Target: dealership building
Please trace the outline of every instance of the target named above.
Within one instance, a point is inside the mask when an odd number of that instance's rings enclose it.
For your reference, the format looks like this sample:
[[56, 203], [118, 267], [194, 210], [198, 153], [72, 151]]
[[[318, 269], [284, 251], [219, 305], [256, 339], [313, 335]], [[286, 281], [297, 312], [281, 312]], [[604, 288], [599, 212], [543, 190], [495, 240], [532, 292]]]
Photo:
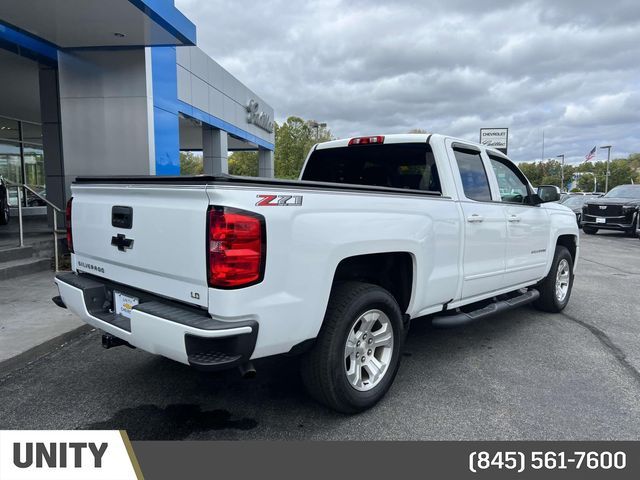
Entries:
[[[180, 151], [201, 151], [205, 174], [227, 173], [227, 153], [238, 150], [257, 150], [260, 176], [273, 176], [274, 110], [258, 95], [224, 69], [197, 46], [196, 26], [175, 7], [173, 0], [1, 0], [0, 9], [0, 175], [15, 183], [26, 185], [57, 206], [63, 207], [69, 195], [69, 186], [75, 177], [86, 175], [180, 175]], [[45, 213], [38, 198], [25, 189], [21, 202], [24, 212]], [[19, 197], [16, 192], [9, 200], [15, 207]]]

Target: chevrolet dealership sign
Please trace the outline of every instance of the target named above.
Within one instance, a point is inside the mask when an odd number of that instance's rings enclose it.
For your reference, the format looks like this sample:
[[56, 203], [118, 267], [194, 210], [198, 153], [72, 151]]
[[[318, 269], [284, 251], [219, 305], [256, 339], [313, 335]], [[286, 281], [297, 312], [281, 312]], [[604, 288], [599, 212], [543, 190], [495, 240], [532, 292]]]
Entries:
[[508, 142], [508, 128], [480, 128], [480, 143], [483, 145], [494, 148], [506, 154], [507, 154]]
[[251, 99], [246, 106], [247, 113], [247, 119], [248, 123], [253, 124], [266, 131], [272, 133], [274, 129], [274, 123], [272, 118], [268, 114], [261, 110], [259, 104], [255, 99]]

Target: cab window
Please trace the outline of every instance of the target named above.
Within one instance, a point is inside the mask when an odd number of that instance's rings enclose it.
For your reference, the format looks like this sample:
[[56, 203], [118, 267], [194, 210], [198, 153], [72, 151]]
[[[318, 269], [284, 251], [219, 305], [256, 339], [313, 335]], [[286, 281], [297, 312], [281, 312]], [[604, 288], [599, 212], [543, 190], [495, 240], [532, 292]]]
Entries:
[[469, 199], [479, 201], [492, 201], [488, 178], [479, 151], [457, 147], [453, 149], [460, 174], [463, 188], [465, 196]]
[[317, 149], [312, 152], [302, 175], [302, 180], [348, 184], [387, 187], [426, 191], [441, 194], [441, 186], [433, 152], [427, 143], [419, 143], [366, 145], [334, 148]]
[[527, 204], [529, 200], [529, 191], [527, 183], [522, 173], [513, 165], [508, 161], [499, 157], [489, 155], [491, 165], [495, 173], [499, 188], [501, 201], [506, 203]]

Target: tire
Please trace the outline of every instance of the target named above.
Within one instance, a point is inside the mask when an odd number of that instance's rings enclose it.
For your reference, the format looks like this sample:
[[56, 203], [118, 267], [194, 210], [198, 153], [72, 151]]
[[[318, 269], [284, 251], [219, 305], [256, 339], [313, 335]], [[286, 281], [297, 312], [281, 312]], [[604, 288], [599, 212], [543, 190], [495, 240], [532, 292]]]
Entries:
[[[540, 310], [553, 313], [557, 313], [563, 310], [568, 303], [571, 293], [574, 279], [573, 270], [573, 259], [568, 249], [563, 246], [556, 246], [553, 262], [548, 275], [537, 285], [540, 292], [540, 297], [534, 302], [534, 306]], [[563, 280], [566, 281], [566, 291], [564, 291], [564, 296], [561, 296], [561, 292], [557, 290], [558, 282]], [[562, 273], [559, 274], [559, 269], [562, 272], [567, 272], [567, 277]]]
[[10, 217], [10, 208], [8, 203], [5, 199], [5, 201], [0, 201], [0, 225], [6, 225], [9, 223]]
[[[386, 393], [393, 382], [400, 364], [400, 355], [404, 341], [404, 330], [401, 311], [394, 297], [387, 290], [375, 285], [351, 281], [337, 284], [332, 290], [321, 330], [312, 349], [301, 359], [301, 371], [303, 382], [310, 395], [319, 402], [339, 412], [350, 414], [365, 410], [376, 404]], [[391, 331], [391, 342], [376, 348], [362, 348], [370, 345], [377, 337], [380, 345], [389, 335]], [[381, 364], [379, 379], [372, 379], [368, 372], [374, 371]], [[362, 364], [363, 357], [367, 363]]]
[[597, 233], [598, 231], [598, 229], [594, 227], [585, 226], [583, 225], [582, 229], [586, 234], [593, 235]]
[[625, 231], [626, 236], [633, 238], [636, 237], [637, 233], [636, 234], [637, 226], [637, 219], [635, 219], [632, 223], [632, 227], [628, 230]]

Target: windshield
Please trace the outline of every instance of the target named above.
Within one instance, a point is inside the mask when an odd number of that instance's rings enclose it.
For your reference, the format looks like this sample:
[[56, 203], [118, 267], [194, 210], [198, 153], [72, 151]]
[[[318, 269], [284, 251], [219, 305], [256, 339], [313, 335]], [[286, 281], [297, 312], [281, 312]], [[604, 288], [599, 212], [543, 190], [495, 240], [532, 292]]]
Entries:
[[581, 195], [577, 196], [571, 196], [562, 202], [562, 204], [571, 208], [579, 207], [583, 204], [585, 203], [586, 197], [585, 195]]
[[640, 199], [640, 185], [622, 185], [614, 188], [605, 195], [605, 197], [610, 198], [619, 198]]

